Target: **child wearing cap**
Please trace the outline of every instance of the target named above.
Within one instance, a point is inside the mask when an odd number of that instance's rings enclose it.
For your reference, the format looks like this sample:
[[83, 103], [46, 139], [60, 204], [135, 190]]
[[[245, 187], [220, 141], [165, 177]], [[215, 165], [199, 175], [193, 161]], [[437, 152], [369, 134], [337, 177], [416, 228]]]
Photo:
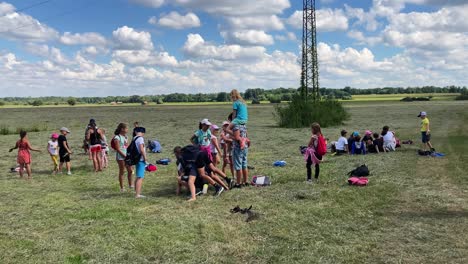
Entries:
[[366, 130], [365, 133], [364, 137], [362, 138], [362, 142], [364, 142], [367, 152], [370, 152], [370, 149], [373, 148], [373, 140], [372, 136], [373, 132], [369, 130]]
[[209, 158], [212, 159], [211, 150], [211, 146], [210, 148], [212, 135], [210, 128], [212, 124], [209, 120], [205, 118], [205, 119], [201, 120], [199, 124], [199, 128], [194, 134], [191, 138], [190, 140], [194, 145], [198, 145], [200, 148], [200, 150], [207, 153]]
[[430, 132], [430, 122], [427, 116], [427, 113], [423, 111], [417, 116], [421, 118], [421, 127], [422, 145], [422, 149], [426, 151], [429, 149], [434, 152], [435, 150], [432, 145], [430, 141], [431, 137]]
[[72, 152], [68, 144], [66, 136], [70, 133], [69, 129], [63, 126], [60, 130], [61, 135], [59, 135], [58, 140], [57, 138], [59, 149], [59, 156], [60, 162], [58, 172], [60, 173], [62, 172], [63, 164], [65, 163], [67, 170], [67, 175], [71, 175], [71, 160], [70, 156]]
[[57, 133], [53, 133], [51, 136], [49, 141], [48, 142], [47, 148], [53, 162], [54, 166], [53, 172], [51, 173], [56, 174], [58, 171], [59, 162], [58, 149], [58, 144], [57, 139], [58, 141], [59, 136]]

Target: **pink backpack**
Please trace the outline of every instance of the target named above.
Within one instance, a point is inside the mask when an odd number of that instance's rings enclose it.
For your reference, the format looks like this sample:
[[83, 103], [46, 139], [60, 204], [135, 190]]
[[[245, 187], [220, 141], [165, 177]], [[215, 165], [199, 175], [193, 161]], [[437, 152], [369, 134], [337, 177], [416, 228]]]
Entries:
[[367, 177], [350, 177], [348, 180], [348, 182], [350, 185], [361, 186], [367, 186], [369, 181]]

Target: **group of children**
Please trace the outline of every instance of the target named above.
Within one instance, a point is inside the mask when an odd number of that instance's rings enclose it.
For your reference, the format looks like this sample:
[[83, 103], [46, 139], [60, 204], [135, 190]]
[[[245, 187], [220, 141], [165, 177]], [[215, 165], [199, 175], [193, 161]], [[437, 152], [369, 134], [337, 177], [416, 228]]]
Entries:
[[[190, 192], [191, 195], [189, 201], [195, 200], [196, 196], [207, 192], [203, 185], [208, 184], [213, 185], [216, 191], [214, 195], [220, 195], [224, 190], [228, 190], [234, 188], [241, 188], [249, 185], [248, 178], [248, 149], [250, 145], [250, 141], [247, 136], [247, 132], [248, 110], [245, 102], [237, 90], [232, 90], [230, 94], [233, 104], [233, 111], [228, 117], [228, 121], [224, 121], [221, 127], [211, 123], [209, 119], [203, 119], [199, 124], [199, 129], [195, 131], [190, 140], [192, 144], [183, 148], [178, 146], [173, 150], [176, 157], [178, 169], [178, 186], [176, 191], [178, 195], [182, 187], [186, 187]], [[235, 181], [226, 176], [226, 170], [228, 166]], [[221, 169], [217, 169], [220, 164], [222, 159], [222, 164]]]
[[[380, 134], [366, 129], [364, 136], [362, 138], [357, 130], [354, 132], [347, 138], [348, 131], [344, 130], [341, 131], [341, 137], [335, 142], [331, 142], [331, 150], [334, 155], [350, 154], [355, 155], [364, 155], [368, 153], [381, 153], [394, 151], [401, 146], [400, 140], [396, 138], [395, 132], [390, 130], [389, 126], [384, 126]], [[426, 112], [422, 111], [418, 116], [421, 120], [421, 130], [422, 150], [434, 152], [435, 150], [432, 145], [430, 139], [430, 123]]]
[[[191, 195], [189, 201], [196, 200], [196, 196], [202, 193], [206, 193], [207, 184], [214, 186], [216, 191], [214, 195], [219, 195], [225, 190], [249, 186], [248, 175], [248, 150], [250, 146], [250, 141], [247, 136], [248, 109], [245, 102], [237, 90], [232, 90], [230, 94], [233, 102], [233, 111], [228, 117], [228, 121], [224, 121], [221, 127], [211, 123], [209, 119], [200, 120], [199, 127], [190, 139], [191, 145], [174, 149], [178, 171], [177, 186], [177, 195], [184, 186], [189, 190]], [[148, 165], [144, 136], [147, 130], [136, 122], [134, 126], [131, 144], [127, 135], [129, 130], [127, 124], [121, 123], [117, 126], [112, 139], [111, 146], [116, 153], [116, 159], [119, 169], [119, 183], [121, 192], [125, 192], [124, 183], [124, 177], [126, 171], [129, 189], [135, 189], [135, 198], [145, 198], [141, 193], [142, 184]], [[330, 144], [332, 155], [341, 155], [345, 154], [360, 155], [393, 151], [399, 146], [399, 141], [388, 126], [383, 126], [381, 133], [374, 133], [367, 129], [362, 138], [357, 130], [349, 136], [346, 130], [341, 130], [341, 136], [337, 141]], [[107, 166], [107, 154], [109, 150], [104, 129], [98, 128], [94, 119], [91, 119], [85, 131], [84, 150], [88, 152], [96, 173]], [[327, 144], [318, 123], [313, 123], [311, 127], [312, 135], [307, 146], [303, 150], [307, 171], [307, 182], [318, 181], [320, 170], [319, 165], [327, 151]], [[72, 132], [65, 127], [61, 127], [60, 134], [52, 133], [47, 149], [54, 165], [53, 174], [62, 173], [63, 164], [67, 167], [67, 174], [71, 175], [70, 156], [72, 152], [67, 140], [67, 135]], [[30, 151], [41, 151], [32, 147], [25, 131], [21, 131], [20, 138], [10, 150], [19, 149], [17, 159], [21, 178], [25, 170], [31, 179], [31, 156]], [[429, 121], [426, 112], [420, 112], [422, 141], [424, 149], [435, 151], [430, 141]], [[127, 148], [133, 147], [137, 150], [139, 160], [134, 164], [128, 164]], [[225, 175], [228, 166], [235, 181]], [[312, 178], [312, 164], [315, 168], [314, 180]], [[135, 170], [136, 177], [134, 182], [132, 178]], [[222, 161], [222, 167], [218, 168]]]
[[349, 154], [354, 155], [364, 155], [368, 153], [382, 153], [391, 151], [395, 151], [400, 145], [399, 140], [395, 137], [395, 133], [390, 130], [388, 126], [384, 126], [381, 133], [373, 132], [369, 130], [366, 130], [363, 137], [361, 137], [359, 132], [355, 131], [347, 138], [348, 131], [344, 130], [341, 131], [341, 135], [337, 142], [331, 142], [331, 152], [335, 155]]
[[[61, 173], [64, 163], [66, 166], [68, 176], [71, 175], [70, 155], [72, 152], [69, 147], [66, 136], [70, 131], [65, 127], [60, 128], [60, 135], [56, 133], [52, 134], [48, 142], [47, 149], [50, 156], [52, 160], [54, 166], [53, 173]], [[22, 179], [25, 171], [26, 171], [29, 180], [32, 176], [31, 167], [31, 151], [41, 152], [41, 150], [32, 147], [29, 141], [26, 131], [20, 131], [20, 139], [16, 142], [14, 147], [9, 150], [11, 153], [14, 149], [18, 149], [17, 162], [19, 166], [19, 174]]]

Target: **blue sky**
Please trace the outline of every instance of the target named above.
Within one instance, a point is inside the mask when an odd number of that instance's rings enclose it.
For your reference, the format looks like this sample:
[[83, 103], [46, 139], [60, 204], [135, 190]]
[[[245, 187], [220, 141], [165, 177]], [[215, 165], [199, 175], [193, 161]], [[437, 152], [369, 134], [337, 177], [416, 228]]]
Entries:
[[[138, 94], [160, 94], [174, 92], [215, 92], [258, 87], [269, 89], [279, 87], [297, 87], [299, 83], [302, 0], [171, 0], [75, 0], [36, 0], [0, 1], [0, 80], [0, 96], [34, 96], [53, 95], [94, 96]], [[464, 0], [375, 0], [355, 1], [317, 0], [318, 47], [320, 66], [320, 83], [322, 87], [340, 88], [346, 86], [361, 88], [390, 86], [455, 85], [467, 85], [467, 71], [468, 23], [465, 18], [468, 7]]]

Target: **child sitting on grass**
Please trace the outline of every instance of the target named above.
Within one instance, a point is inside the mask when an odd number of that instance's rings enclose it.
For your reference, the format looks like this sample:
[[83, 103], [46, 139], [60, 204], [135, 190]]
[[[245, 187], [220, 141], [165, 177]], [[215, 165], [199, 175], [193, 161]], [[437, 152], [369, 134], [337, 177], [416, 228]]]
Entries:
[[341, 132], [341, 136], [335, 144], [334, 146], [336, 155], [339, 155], [346, 154], [349, 152], [349, 148], [348, 141], [346, 138], [347, 132], [346, 130], [342, 130]]
[[365, 155], [366, 153], [366, 148], [364, 143], [359, 135], [358, 135], [354, 137], [354, 141], [351, 147], [351, 154], [352, 154], [361, 155], [359, 154]]
[[383, 140], [378, 133], [373, 133], [373, 138], [372, 145], [370, 145], [369, 149], [368, 149], [370, 153], [377, 153], [386, 152], [383, 146]]

